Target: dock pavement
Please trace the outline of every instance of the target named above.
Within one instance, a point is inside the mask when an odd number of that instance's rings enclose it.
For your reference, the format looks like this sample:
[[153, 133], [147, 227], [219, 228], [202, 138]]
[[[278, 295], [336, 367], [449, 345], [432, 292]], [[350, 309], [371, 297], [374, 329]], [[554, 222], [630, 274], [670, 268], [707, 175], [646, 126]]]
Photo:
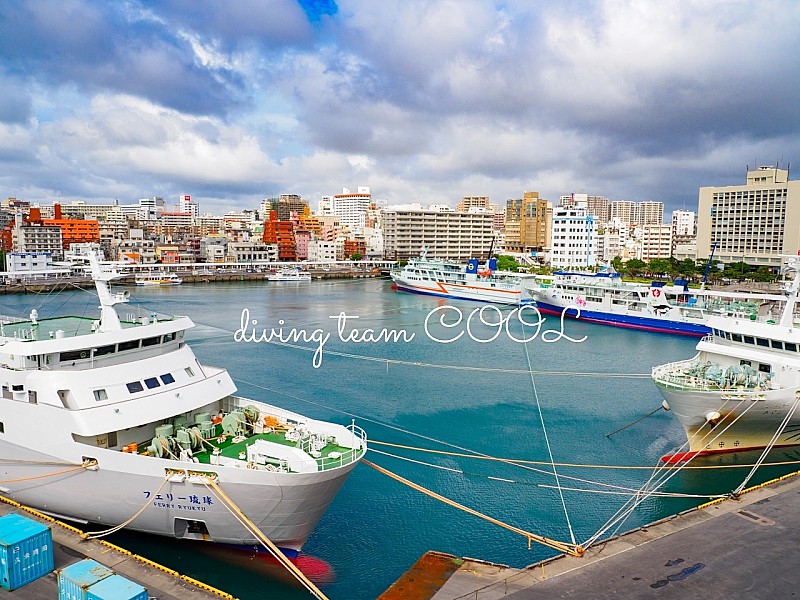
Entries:
[[706, 600], [766, 599], [800, 597], [800, 474], [794, 474], [754, 487], [736, 499], [724, 499], [661, 520], [590, 547], [581, 558], [562, 555], [520, 569], [441, 553], [429, 552], [381, 596], [380, 600], [548, 600], [559, 598], [590, 599], [607, 598], [677, 600], [695, 599]]
[[[145, 587], [149, 598], [160, 600], [235, 600], [233, 596], [162, 566], [105, 541], [84, 539], [76, 528], [41, 514], [24, 508], [4, 498], [0, 502], [0, 517], [13, 512], [51, 527], [55, 570], [61, 569], [86, 558], [90, 558], [110, 568], [116, 573]], [[54, 571], [12, 591], [0, 589], [0, 598], [12, 598], [16, 600], [40, 600], [48, 598], [59, 598], [57, 577]]]

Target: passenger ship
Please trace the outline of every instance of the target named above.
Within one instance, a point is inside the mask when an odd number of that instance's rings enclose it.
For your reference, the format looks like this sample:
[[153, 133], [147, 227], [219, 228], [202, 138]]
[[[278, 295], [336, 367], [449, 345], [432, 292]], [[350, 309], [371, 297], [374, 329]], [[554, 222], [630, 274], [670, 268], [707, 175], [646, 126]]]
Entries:
[[707, 324], [711, 332], [697, 343], [697, 355], [692, 358], [655, 367], [652, 372], [653, 379], [664, 399], [664, 406], [672, 412], [686, 431], [689, 451], [663, 457], [669, 461], [677, 461], [694, 455], [800, 444], [800, 342], [800, 324], [795, 315], [800, 284], [800, 265], [794, 256], [789, 268], [794, 274], [780, 315], [760, 314], [747, 317], [712, 316]]
[[493, 303], [516, 305], [530, 302], [530, 298], [523, 286], [523, 281], [528, 275], [496, 270], [497, 258], [490, 258], [485, 269], [480, 269], [478, 259], [470, 259], [466, 265], [429, 257], [424, 250], [418, 258], [412, 258], [401, 268], [392, 270], [390, 274], [396, 289], [420, 294]]
[[654, 282], [650, 285], [623, 281], [619, 273], [610, 266], [596, 273], [557, 271], [551, 276], [535, 276], [528, 290], [541, 313], [562, 315], [587, 321], [628, 328], [701, 337], [709, 333], [708, 318], [715, 314], [748, 316], [756, 313], [764, 303], [773, 303], [784, 300], [783, 296], [758, 293], [750, 294], [704, 290], [690, 290], [685, 281], [677, 280], [672, 284]]
[[121, 275], [91, 256], [90, 263], [100, 303], [100, 319], [72, 316], [42, 319], [33, 310], [29, 319], [0, 324], [0, 494], [58, 517], [113, 526], [126, 523], [128, 528], [152, 534], [230, 544], [256, 549], [260, 535], [247, 530], [215, 490], [221, 490], [260, 532], [291, 556], [301, 549], [335, 495], [367, 450], [365, 432], [353, 423], [347, 426], [315, 420], [273, 405], [236, 396], [236, 388], [227, 370], [200, 363], [186, 342], [186, 330], [194, 325], [188, 317], [121, 319], [114, 306], [128, 301], [128, 292], [111, 292], [110, 282]]
[[140, 272], [135, 275], [135, 284], [141, 286], [166, 286], [179, 285], [183, 282], [176, 274], [165, 272]]

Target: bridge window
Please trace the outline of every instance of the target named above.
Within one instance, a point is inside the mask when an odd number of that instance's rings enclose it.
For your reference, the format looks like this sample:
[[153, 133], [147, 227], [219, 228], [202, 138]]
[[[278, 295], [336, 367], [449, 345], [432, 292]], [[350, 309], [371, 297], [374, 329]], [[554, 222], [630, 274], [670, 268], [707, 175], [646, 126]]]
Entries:
[[136, 382], [131, 382], [126, 384], [127, 389], [131, 393], [137, 393], [143, 391], [143, 387], [141, 382], [139, 381], [134, 381]]
[[140, 340], [136, 339], [138, 340], [134, 340], [123, 342], [118, 345], [118, 351], [125, 351], [135, 349], [139, 347]]

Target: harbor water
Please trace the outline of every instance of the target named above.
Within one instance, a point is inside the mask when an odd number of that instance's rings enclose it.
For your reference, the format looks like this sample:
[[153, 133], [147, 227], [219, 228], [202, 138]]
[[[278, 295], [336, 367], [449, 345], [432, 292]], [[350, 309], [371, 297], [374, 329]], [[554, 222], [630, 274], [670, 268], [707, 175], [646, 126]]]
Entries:
[[[660, 407], [661, 397], [649, 376], [652, 366], [692, 356], [696, 340], [569, 321], [550, 316], [542, 324], [532, 309], [496, 308], [473, 303], [395, 292], [387, 279], [353, 279], [304, 283], [255, 281], [133, 289], [130, 305], [118, 307], [120, 314], [186, 314], [196, 323], [188, 339], [201, 362], [227, 367], [243, 396], [273, 403], [314, 418], [361, 426], [371, 439], [367, 460], [463, 505], [518, 528], [559, 541], [582, 544], [604, 526], [648, 479], [668, 479], [659, 490], [670, 494], [647, 498], [626, 518], [608, 528], [606, 537], [703, 503], [708, 496], [730, 491], [748, 474], [748, 468], [713, 468], [653, 474], [661, 456], [676, 450], [686, 441], [681, 427]], [[352, 473], [303, 550], [329, 565], [336, 577], [320, 587], [331, 600], [366, 600], [376, 597], [429, 549], [521, 567], [556, 554], [556, 550], [528, 541], [525, 537], [447, 505], [362, 464]], [[310, 597], [268, 562], [226, 548], [123, 532], [112, 541], [244, 600], [266, 597], [292, 599]], [[3, 296], [1, 314], [25, 316], [35, 307], [41, 320], [55, 314], [96, 315], [98, 299], [87, 291]], [[694, 461], [692, 465], [716, 467], [754, 462], [758, 455], [740, 455]], [[752, 483], [798, 469], [795, 464], [761, 469]], [[796, 461], [799, 452], [790, 450], [769, 460]]]

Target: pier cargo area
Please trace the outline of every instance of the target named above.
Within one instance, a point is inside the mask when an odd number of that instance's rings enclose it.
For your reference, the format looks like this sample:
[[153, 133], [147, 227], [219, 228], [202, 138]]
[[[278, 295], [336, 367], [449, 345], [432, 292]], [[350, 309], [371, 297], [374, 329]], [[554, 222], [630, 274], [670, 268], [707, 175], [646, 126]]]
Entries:
[[433, 552], [426, 554], [381, 596], [379, 600], [450, 600], [465, 598], [472, 600], [550, 600], [554, 598], [652, 598], [682, 600], [688, 598], [701, 598], [705, 600], [740, 598], [787, 598], [795, 595], [800, 581], [795, 550], [800, 530], [800, 477], [795, 473], [780, 480], [749, 490], [737, 499], [725, 499], [655, 522], [593, 546], [581, 558], [562, 555], [521, 569]]

